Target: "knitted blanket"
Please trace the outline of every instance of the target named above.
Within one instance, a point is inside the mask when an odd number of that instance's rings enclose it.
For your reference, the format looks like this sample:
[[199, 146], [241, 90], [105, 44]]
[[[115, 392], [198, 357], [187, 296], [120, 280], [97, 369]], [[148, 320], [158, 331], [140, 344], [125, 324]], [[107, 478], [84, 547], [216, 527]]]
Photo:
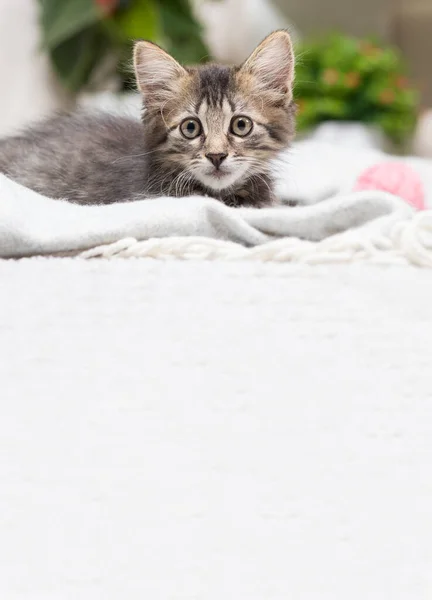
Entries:
[[[220, 259], [250, 259], [317, 263], [331, 261], [368, 261], [390, 263], [398, 262], [432, 266], [431, 211], [416, 213], [409, 204], [393, 193], [375, 189], [354, 192], [356, 177], [369, 166], [385, 161], [386, 156], [372, 150], [352, 151], [312, 141], [299, 143], [278, 165], [278, 193], [285, 203], [297, 205], [265, 209], [229, 208], [210, 198], [199, 197], [179, 198], [161, 198], [107, 206], [80, 206], [43, 197], [0, 175], [0, 256], [5, 258], [37, 255], [76, 254], [85, 258], [119, 256], [124, 257], [139, 256]], [[426, 205], [432, 206], [432, 166], [426, 161], [405, 159], [415, 170], [421, 183]]]

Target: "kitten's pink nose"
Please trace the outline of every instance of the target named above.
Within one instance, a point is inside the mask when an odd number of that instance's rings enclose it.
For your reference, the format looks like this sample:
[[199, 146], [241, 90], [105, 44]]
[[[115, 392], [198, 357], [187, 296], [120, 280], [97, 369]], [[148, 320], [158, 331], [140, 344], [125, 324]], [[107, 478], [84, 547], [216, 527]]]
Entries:
[[224, 153], [209, 153], [205, 155], [207, 159], [211, 161], [214, 166], [218, 169], [219, 169], [222, 162], [226, 159], [228, 155]]

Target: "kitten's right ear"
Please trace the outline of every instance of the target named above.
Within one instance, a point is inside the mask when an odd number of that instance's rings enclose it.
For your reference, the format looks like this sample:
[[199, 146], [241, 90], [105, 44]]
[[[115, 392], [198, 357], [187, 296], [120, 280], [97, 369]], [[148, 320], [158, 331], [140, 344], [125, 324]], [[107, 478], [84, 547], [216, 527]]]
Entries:
[[187, 71], [172, 57], [156, 44], [146, 41], [140, 41], [135, 44], [134, 51], [134, 66], [137, 84], [144, 97], [145, 103], [160, 102], [166, 101], [175, 96], [179, 88], [179, 83], [182, 78], [188, 75]]
[[278, 95], [285, 96], [291, 101], [294, 76], [295, 59], [291, 39], [289, 33], [284, 30], [278, 30], [269, 35], [255, 50], [242, 66], [239, 72], [240, 76], [245, 75], [252, 79], [253, 87], [260, 93], [272, 93]]

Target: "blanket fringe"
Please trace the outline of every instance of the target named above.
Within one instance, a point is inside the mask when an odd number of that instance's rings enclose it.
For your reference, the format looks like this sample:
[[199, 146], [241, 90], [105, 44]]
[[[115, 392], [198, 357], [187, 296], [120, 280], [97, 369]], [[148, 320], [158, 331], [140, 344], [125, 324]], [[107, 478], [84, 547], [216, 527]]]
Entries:
[[150, 258], [162, 260], [178, 259], [189, 260], [253, 261], [274, 262], [288, 262], [308, 264], [312, 265], [330, 263], [354, 263], [363, 262], [387, 265], [413, 265], [432, 268], [432, 210], [416, 213], [410, 218], [383, 217], [361, 228], [350, 230], [330, 237], [320, 242], [312, 242], [295, 238], [283, 238], [250, 248], [232, 242], [200, 237], [183, 237], [157, 238], [141, 241], [131, 238], [123, 239], [111, 244], [96, 247], [79, 254], [80, 258]]

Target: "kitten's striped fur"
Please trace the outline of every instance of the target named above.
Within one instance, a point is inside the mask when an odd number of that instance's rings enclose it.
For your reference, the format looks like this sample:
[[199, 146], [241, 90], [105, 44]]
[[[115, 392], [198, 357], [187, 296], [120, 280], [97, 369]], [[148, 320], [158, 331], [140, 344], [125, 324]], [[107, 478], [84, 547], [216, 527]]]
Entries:
[[[108, 203], [165, 195], [177, 196], [207, 194], [233, 206], [243, 205], [264, 206], [274, 202], [270, 169], [271, 160], [290, 144], [294, 134], [295, 110], [292, 95], [294, 60], [289, 34], [278, 30], [267, 38], [241, 67], [211, 65], [184, 68], [158, 46], [149, 42], [138, 42], [135, 47], [134, 61], [138, 86], [145, 98], [142, 122], [101, 114], [79, 114], [56, 117], [40, 124], [19, 135], [0, 141], [0, 170], [19, 182], [50, 197], [67, 199], [81, 204]], [[240, 136], [233, 124], [237, 117], [245, 117], [252, 126], [250, 133]], [[191, 140], [184, 136], [185, 123], [200, 134]]]

